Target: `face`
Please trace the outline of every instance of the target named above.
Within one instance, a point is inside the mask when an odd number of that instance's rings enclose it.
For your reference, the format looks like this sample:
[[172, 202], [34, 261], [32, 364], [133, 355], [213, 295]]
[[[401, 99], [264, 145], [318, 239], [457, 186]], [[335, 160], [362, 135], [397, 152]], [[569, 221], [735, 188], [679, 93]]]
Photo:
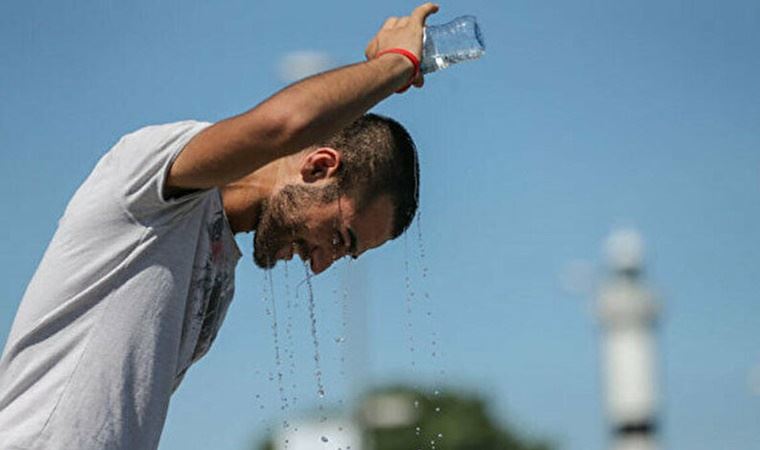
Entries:
[[393, 206], [389, 198], [381, 196], [359, 213], [353, 200], [346, 196], [339, 196], [330, 186], [323, 188], [299, 185], [288, 185], [273, 196], [263, 208], [254, 241], [254, 259], [257, 265], [263, 268], [271, 268], [280, 260], [289, 260], [296, 254], [309, 263], [312, 271], [316, 274], [323, 272], [336, 260], [345, 256], [357, 257], [366, 251], [379, 246], [389, 240], [392, 233]]

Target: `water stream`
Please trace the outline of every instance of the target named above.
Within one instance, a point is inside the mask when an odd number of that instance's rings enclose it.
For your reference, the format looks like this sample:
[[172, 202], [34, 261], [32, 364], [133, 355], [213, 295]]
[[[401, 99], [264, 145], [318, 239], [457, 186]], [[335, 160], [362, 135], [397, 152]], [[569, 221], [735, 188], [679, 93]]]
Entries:
[[286, 342], [285, 355], [288, 365], [288, 372], [291, 379], [292, 396], [290, 401], [291, 406], [295, 406], [297, 402], [297, 385], [295, 379], [296, 369], [295, 348], [293, 334], [293, 327], [294, 313], [298, 308], [298, 298], [296, 290], [295, 302], [293, 301], [289, 276], [288, 261], [284, 261], [283, 275], [285, 288], [286, 307], [286, 321], [285, 330]]
[[308, 261], [304, 261], [304, 268], [306, 277], [307, 295], [310, 324], [310, 331], [313, 343], [315, 371], [314, 371], [317, 387], [317, 393], [320, 400], [319, 404], [320, 418], [320, 422], [326, 422], [327, 418], [324, 414], [324, 409], [323, 400], [326, 394], [323, 382], [323, 374], [321, 366], [321, 361], [318, 336], [317, 331], [317, 323], [313, 287], [311, 278], [312, 274], [310, 270]]
[[[272, 317], [272, 323], [271, 327], [273, 338], [275, 353], [275, 367], [276, 371], [277, 387], [280, 399], [280, 409], [283, 415], [282, 424], [282, 429], [287, 429], [291, 426], [286, 417], [286, 413], [289, 406], [284, 383], [280, 342], [277, 313], [277, 304], [275, 295], [273, 278], [271, 269], [266, 271], [266, 279], [269, 290], [269, 302], [267, 308], [267, 313]], [[289, 441], [285, 439], [284, 444], [284, 448], [289, 448]]]
[[[294, 408], [298, 398], [296, 360], [296, 331], [302, 329], [295, 321], [302, 304], [308, 308], [308, 328], [312, 346], [313, 373], [318, 399], [319, 423], [326, 423], [325, 402], [326, 394], [325, 377], [317, 325], [317, 315], [313, 280], [308, 261], [303, 261], [305, 279], [294, 286], [290, 281], [289, 267], [286, 260], [281, 273], [284, 284], [284, 301], [280, 298], [279, 312], [272, 271], [266, 271], [263, 298], [267, 315], [271, 322], [271, 333], [274, 346], [274, 371], [269, 373], [269, 381], [276, 382], [283, 429], [298, 433], [298, 427], [293, 427], [288, 421], [288, 410]], [[420, 213], [416, 218], [416, 233], [412, 230], [404, 235], [404, 325], [414, 391], [422, 391], [417, 381], [428, 368], [428, 362], [435, 373], [433, 385], [425, 396], [429, 401], [433, 414], [441, 414], [440, 392], [446, 373], [443, 368], [439, 346], [439, 330], [433, 313], [435, 309], [428, 287], [429, 271]], [[341, 382], [348, 384], [346, 373], [346, 337], [348, 333], [349, 307], [349, 289], [344, 286], [342, 290], [332, 289], [334, 311], [340, 314], [340, 329], [328, 331], [335, 344], [339, 358], [339, 373]], [[416, 448], [427, 448], [434, 450], [441, 445], [444, 436], [441, 430], [424, 430], [417, 426], [414, 431], [418, 442]], [[331, 435], [320, 436], [321, 444], [335, 441]], [[264, 403], [260, 395], [255, 396], [260, 409], [264, 410]], [[351, 278], [350, 261], [346, 265], [346, 279]], [[420, 402], [414, 399], [414, 409], [422, 408]], [[283, 310], [285, 315], [282, 324], [278, 319]], [[344, 400], [339, 400], [340, 409], [345, 407]], [[284, 447], [288, 448], [289, 440], [284, 438]], [[300, 288], [305, 285], [305, 296]], [[416, 237], [417, 243], [410, 242]]]
[[[423, 237], [422, 226], [422, 214], [419, 210], [416, 219], [416, 228], [418, 253], [421, 275], [421, 283], [422, 297], [421, 306], [424, 310], [430, 326], [429, 351], [432, 368], [436, 371], [436, 375], [434, 385], [432, 404], [436, 414], [440, 414], [442, 410], [438, 402], [440, 395], [440, 386], [442, 386], [445, 380], [446, 373], [443, 367], [438, 346], [439, 336], [437, 323], [433, 314], [434, 306], [427, 286], [429, 269], [427, 264], [426, 251]], [[430, 440], [431, 450], [435, 450], [437, 440], [443, 439], [443, 433], [434, 430], [433, 434], [435, 438]]]

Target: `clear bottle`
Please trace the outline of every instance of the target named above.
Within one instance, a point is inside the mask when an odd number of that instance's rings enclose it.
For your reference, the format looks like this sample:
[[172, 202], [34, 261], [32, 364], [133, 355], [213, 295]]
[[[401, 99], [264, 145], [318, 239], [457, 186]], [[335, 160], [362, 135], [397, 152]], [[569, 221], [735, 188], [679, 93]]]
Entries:
[[479, 58], [485, 51], [484, 40], [475, 17], [467, 14], [444, 24], [426, 26], [424, 30], [423, 45], [423, 52], [420, 70], [424, 74], [430, 73], [460, 62]]

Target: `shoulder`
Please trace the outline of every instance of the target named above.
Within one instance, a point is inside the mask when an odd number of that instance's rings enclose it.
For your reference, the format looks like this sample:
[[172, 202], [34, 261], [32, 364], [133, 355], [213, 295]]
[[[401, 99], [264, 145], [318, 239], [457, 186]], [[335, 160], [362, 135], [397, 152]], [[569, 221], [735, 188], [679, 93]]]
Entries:
[[203, 121], [191, 120], [184, 120], [175, 122], [160, 124], [156, 124], [145, 126], [128, 133], [122, 137], [122, 140], [161, 143], [166, 143], [173, 138], [178, 138], [187, 135], [193, 135], [211, 125], [212, 123]]

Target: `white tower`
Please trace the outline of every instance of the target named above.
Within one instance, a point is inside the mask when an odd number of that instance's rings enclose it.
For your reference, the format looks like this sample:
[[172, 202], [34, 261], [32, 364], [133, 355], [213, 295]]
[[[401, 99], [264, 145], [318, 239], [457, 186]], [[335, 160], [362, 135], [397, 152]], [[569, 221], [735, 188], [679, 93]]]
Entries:
[[657, 413], [656, 356], [654, 331], [659, 308], [654, 297], [642, 282], [643, 264], [643, 243], [639, 234], [632, 230], [620, 230], [611, 234], [606, 243], [606, 250], [611, 273], [601, 288], [598, 299], [598, 313], [603, 329], [602, 345], [603, 371], [606, 388], [606, 409], [612, 428], [612, 450], [656, 450]]

